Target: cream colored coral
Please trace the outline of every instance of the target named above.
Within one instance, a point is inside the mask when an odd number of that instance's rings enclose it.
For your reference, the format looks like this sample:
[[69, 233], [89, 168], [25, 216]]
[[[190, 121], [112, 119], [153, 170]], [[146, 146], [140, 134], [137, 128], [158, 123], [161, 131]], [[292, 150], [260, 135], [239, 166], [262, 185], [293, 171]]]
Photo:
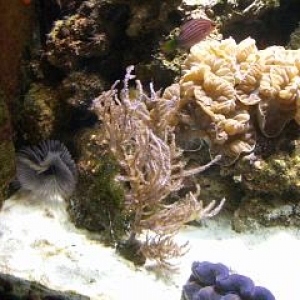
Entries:
[[[181, 103], [186, 103], [181, 107], [185, 116], [190, 115], [190, 124], [199, 128], [206, 128], [206, 133], [211, 141], [211, 148], [215, 147], [225, 154], [235, 159], [243, 152], [249, 152], [253, 150], [255, 143], [255, 138], [253, 134], [253, 122], [252, 118], [255, 114], [250, 113], [251, 107], [259, 105], [260, 109], [255, 110], [263, 134], [269, 137], [275, 136], [280, 133], [285, 124], [293, 118], [300, 124], [300, 50], [286, 50], [281, 46], [274, 46], [261, 50], [257, 49], [255, 40], [248, 38], [237, 44], [234, 39], [230, 38], [221, 41], [211, 40], [203, 41], [193, 46], [183, 66], [183, 75], [179, 81], [180, 89]], [[223, 145], [221, 150], [215, 145]], [[188, 107], [187, 112], [184, 107]]]
[[[150, 112], [150, 117], [155, 129], [160, 132], [164, 132], [167, 127], [173, 127], [178, 124], [178, 120], [177, 115], [179, 111], [181, 103], [180, 102], [180, 88], [179, 84], [173, 84], [166, 89], [163, 94], [159, 99], [154, 107]], [[160, 117], [164, 115], [164, 118]]]
[[236, 57], [238, 64], [247, 60], [250, 54], [256, 54], [258, 50], [257, 49], [255, 41], [251, 38], [247, 38], [239, 43], [237, 46]]

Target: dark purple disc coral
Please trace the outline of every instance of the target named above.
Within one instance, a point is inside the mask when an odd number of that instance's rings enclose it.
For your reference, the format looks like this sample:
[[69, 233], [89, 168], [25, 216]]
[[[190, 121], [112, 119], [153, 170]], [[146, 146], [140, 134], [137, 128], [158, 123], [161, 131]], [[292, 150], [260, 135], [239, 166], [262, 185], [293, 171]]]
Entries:
[[218, 293], [216, 291], [213, 286], [207, 286], [201, 289], [193, 295], [192, 300], [221, 300], [223, 296]]
[[228, 294], [227, 294], [221, 297], [220, 300], [243, 300], [240, 296], [236, 294], [230, 294], [232, 293]]
[[275, 300], [275, 298], [273, 294], [266, 288], [261, 286], [256, 286], [254, 290], [254, 292], [252, 298], [254, 300]]
[[228, 267], [220, 263], [213, 263], [206, 261], [201, 262], [197, 261], [193, 262], [191, 267], [192, 273], [183, 288], [182, 300], [275, 300], [274, 295], [266, 288], [259, 286], [255, 286], [254, 282], [247, 276], [236, 274], [230, 274], [230, 271]]
[[192, 299], [194, 294], [195, 294], [202, 288], [204, 288], [200, 285], [199, 285], [195, 282], [188, 282], [183, 286], [182, 293], [182, 300], [187, 300]]
[[230, 292], [237, 293], [243, 300], [243, 298], [248, 299], [252, 299], [252, 295], [254, 291], [254, 287], [255, 287], [254, 283], [249, 277], [242, 275], [237, 274], [233, 274], [222, 280], [217, 280], [216, 285], [217, 290], [223, 292], [221, 293], [226, 293]]
[[75, 188], [77, 180], [77, 172], [76, 165], [64, 144], [56, 140], [46, 140], [35, 146], [23, 148], [17, 154], [17, 179], [20, 183], [22, 189], [28, 190], [37, 195], [44, 197], [56, 195], [58, 194], [64, 197], [69, 196], [72, 194]]
[[200, 284], [207, 285], [213, 285], [215, 284], [217, 280], [221, 280], [227, 278], [229, 275], [229, 269], [224, 265], [220, 263], [213, 263], [205, 261], [201, 262], [196, 261], [192, 263], [192, 273]]

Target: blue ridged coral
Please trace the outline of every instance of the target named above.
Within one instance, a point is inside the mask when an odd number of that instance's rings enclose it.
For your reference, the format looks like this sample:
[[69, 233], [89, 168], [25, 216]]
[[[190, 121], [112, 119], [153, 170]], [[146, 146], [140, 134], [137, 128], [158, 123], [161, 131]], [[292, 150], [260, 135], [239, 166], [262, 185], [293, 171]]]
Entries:
[[275, 300], [274, 295], [266, 288], [259, 286], [255, 286], [254, 282], [249, 277], [238, 274], [231, 274], [228, 267], [220, 263], [213, 263], [206, 261], [200, 262], [196, 261], [193, 262], [191, 267], [192, 273], [187, 282], [183, 287], [182, 296], [181, 300]]

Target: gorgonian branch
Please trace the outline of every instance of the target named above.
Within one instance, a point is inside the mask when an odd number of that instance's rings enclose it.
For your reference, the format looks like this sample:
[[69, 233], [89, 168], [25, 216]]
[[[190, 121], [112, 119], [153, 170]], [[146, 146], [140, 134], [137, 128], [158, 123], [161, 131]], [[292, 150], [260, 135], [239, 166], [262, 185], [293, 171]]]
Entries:
[[[172, 192], [177, 191], [182, 187], [184, 178], [201, 172], [217, 161], [219, 156], [206, 165], [189, 170], [184, 169], [185, 163], [182, 157], [182, 150], [176, 146], [172, 122], [155, 122], [155, 111], [165, 112], [167, 118], [173, 118], [177, 111], [177, 97], [171, 96], [168, 105], [167, 99], [162, 99], [159, 93], [154, 91], [153, 86], [149, 87], [151, 94], [149, 98], [144, 91], [141, 82], [136, 80], [136, 90], [133, 99], [130, 95], [129, 81], [136, 77], [132, 74], [133, 66], [129, 66], [123, 83], [123, 87], [119, 92], [116, 88], [119, 81], [113, 85], [110, 91], [105, 92], [94, 100], [94, 109], [103, 124], [106, 139], [110, 150], [119, 162], [123, 172], [117, 178], [125, 182], [128, 187], [125, 198], [125, 209], [133, 216], [130, 225], [130, 240], [145, 231], [149, 233], [151, 231], [155, 233], [151, 239], [149, 234], [141, 249], [144, 255], [148, 258], [157, 260], [160, 264], [167, 265], [167, 259], [183, 254], [184, 246], [176, 246], [172, 239], [182, 225], [190, 221], [213, 216], [223, 207], [223, 201], [216, 208], [214, 202], [205, 207], [197, 199], [200, 189], [197, 190], [196, 194], [190, 193], [183, 199], [170, 205], [166, 205], [165, 200]], [[168, 113], [169, 104], [173, 110]]]

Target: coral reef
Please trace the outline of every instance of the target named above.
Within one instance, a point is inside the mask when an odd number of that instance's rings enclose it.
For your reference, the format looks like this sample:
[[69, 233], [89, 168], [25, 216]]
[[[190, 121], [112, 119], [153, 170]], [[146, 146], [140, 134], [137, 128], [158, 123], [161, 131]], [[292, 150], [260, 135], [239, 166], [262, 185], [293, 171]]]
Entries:
[[179, 201], [169, 204], [165, 202], [167, 196], [180, 189], [184, 178], [198, 173], [206, 169], [220, 158], [218, 157], [206, 165], [187, 170], [183, 169], [185, 165], [182, 159], [182, 152], [176, 146], [174, 136], [171, 129], [162, 122], [157, 123], [147, 106], [153, 106], [161, 102], [158, 94], [150, 86], [151, 92], [150, 98], [146, 95], [140, 82], [136, 80], [136, 93], [130, 94], [129, 83], [135, 76], [131, 74], [133, 69], [132, 65], [127, 71], [124, 81], [124, 87], [120, 91], [116, 89], [117, 81], [111, 89], [103, 93], [94, 100], [94, 111], [102, 122], [105, 133], [103, 144], [107, 144], [111, 153], [119, 163], [121, 171], [117, 179], [124, 182], [124, 186], [129, 186], [125, 192], [125, 209], [130, 216], [128, 245], [131, 247], [142, 233], [146, 233], [146, 240], [141, 244], [140, 251], [146, 258], [154, 260], [164, 267], [168, 267], [170, 258], [182, 255], [185, 247], [177, 245], [172, 239], [184, 223], [191, 221], [211, 217], [218, 213], [223, 205], [224, 199], [216, 208], [214, 201], [204, 207], [203, 203], [196, 198], [199, 194], [199, 188], [195, 194], [190, 193]]
[[[54, 1], [50, 3], [42, 1], [40, 11], [42, 23], [46, 20], [47, 24], [40, 24], [42, 34], [48, 33], [42, 37], [42, 51], [34, 51], [29, 70], [34, 83], [24, 93], [25, 95], [17, 107], [18, 114], [15, 119], [15, 127], [18, 134], [17, 144], [28, 143], [37, 143], [41, 140], [52, 138], [58, 138], [64, 140], [69, 131], [73, 133], [83, 127], [94, 123], [94, 118], [88, 110], [89, 103], [116, 79], [123, 75], [124, 67], [132, 63], [140, 63], [143, 76], [145, 80], [151, 80], [154, 76], [166, 86], [173, 81], [174, 73], [157, 62], [152, 64], [152, 54], [163, 32], [168, 32], [171, 25], [174, 13], [180, 1], [155, 2], [155, 10], [148, 2], [118, 0], [112, 1], [97, 1]], [[50, 16], [60, 18], [51, 21], [46, 14], [45, 8], [48, 8]], [[147, 71], [150, 65], [154, 65], [152, 75]], [[50, 31], [44, 29], [44, 25], [49, 29], [49, 20], [53, 25]], [[157, 76], [164, 70], [164, 74]], [[62, 110], [64, 114], [62, 118], [61, 114]], [[52, 11], [56, 11], [53, 16]]]
[[[171, 84], [176, 76], [180, 74], [180, 66], [185, 53], [177, 53], [170, 57], [165, 56], [158, 45], [164, 39], [164, 35], [168, 35], [186, 20], [197, 15], [196, 11], [189, 13], [193, 9], [201, 11], [200, 16], [210, 17], [217, 22], [222, 33], [229, 24], [233, 24], [244, 17], [248, 20], [253, 19], [258, 22], [260, 17], [278, 6], [278, 1], [248, 1], [244, 3], [240, 1], [200, 1], [197, 5], [184, 3], [179, 9], [180, 1], [166, 1], [162, 3], [157, 1], [149, 3], [134, 0], [128, 1], [122, 0], [104, 1], [96, 0], [94, 1], [59, 1], [52, 4], [54, 10], [60, 9], [59, 16], [60, 20], [56, 20], [52, 29], [45, 38], [45, 45], [41, 57], [37, 59], [47, 70], [42, 84], [53, 84], [53, 81], [64, 81], [63, 85], [69, 85], [69, 90], [64, 92], [70, 93], [71, 83], [66, 81], [74, 80], [75, 92], [67, 102], [81, 104], [79, 98], [87, 96], [86, 89], [87, 85], [82, 86], [85, 74], [88, 78], [91, 73], [107, 82], [111, 82], [123, 75], [124, 68], [130, 64], [135, 64], [137, 68], [137, 75], [145, 82], [155, 80], [156, 85], [163, 88]], [[77, 110], [71, 120], [80, 122]], [[43, 6], [51, 8], [51, 4], [43, 0]], [[62, 131], [60, 126], [55, 126], [55, 131]], [[46, 19], [45, 10], [40, 20]], [[33, 140], [31, 136], [30, 142], [36, 142], [41, 139]], [[42, 139], [50, 138], [46, 134]], [[96, 89], [101, 88], [101, 81]], [[33, 135], [29, 129], [28, 136]], [[254, 28], [252, 26], [245, 26], [245, 28]], [[75, 70], [77, 74], [70, 74]], [[57, 90], [57, 85], [52, 86]], [[222, 19], [227, 17], [227, 21]], [[51, 138], [56, 138], [55, 134]]]
[[[216, 173], [185, 179], [183, 189], [172, 193], [167, 202], [179, 199], [196, 184], [207, 187], [200, 195], [206, 205], [215, 195], [224, 194], [228, 197], [242, 198], [243, 192], [257, 192], [266, 191], [271, 195], [278, 190], [282, 196], [292, 190], [294, 203], [297, 195], [297, 161], [293, 170], [294, 159], [282, 153], [282, 157], [273, 156], [262, 163], [265, 167], [259, 170], [252, 168], [271, 153], [268, 148], [263, 159], [258, 152], [260, 130], [268, 137], [276, 136], [291, 119], [299, 119], [296, 114], [295, 100], [288, 99], [298, 85], [298, 74], [293, 73], [297, 64], [293, 54], [278, 47], [260, 50], [271, 44], [285, 45], [290, 34], [294, 30], [291, 40], [295, 46], [296, 27], [299, 22], [297, 1], [258, 0], [200, 1], [185, 0], [179, 8], [180, 1], [152, 1], [151, 5], [145, 1], [129, 0], [53, 1], [42, 1], [41, 22], [47, 18], [48, 29], [44, 32], [41, 24], [41, 34], [48, 33], [41, 38], [42, 54], [36, 52], [36, 59], [32, 64], [35, 80], [19, 104], [14, 107], [17, 112], [13, 119], [17, 133], [17, 146], [24, 142], [33, 144], [46, 139], [70, 140], [84, 127], [94, 125], [97, 118], [88, 108], [93, 98], [104, 90], [116, 79], [123, 75], [125, 66], [135, 63], [137, 76], [145, 82], [154, 81], [156, 86], [163, 88], [169, 86], [159, 100], [149, 103], [151, 130], [164, 141], [162, 132], [170, 125], [176, 137], [176, 144], [185, 149], [182, 157], [194, 167], [205, 162], [203, 151], [191, 152], [189, 147], [201, 139], [209, 142], [212, 157], [220, 153], [224, 156], [220, 164], [231, 165], [242, 154], [252, 153], [254, 148], [257, 158], [242, 162], [238, 160], [234, 175], [220, 178]], [[115, 208], [117, 216], [122, 209], [119, 205], [121, 186], [114, 186], [112, 176], [108, 186], [104, 185], [106, 176], [99, 169], [106, 166], [107, 153], [92, 147], [83, 152], [85, 144], [94, 145], [93, 134], [89, 134], [90, 140], [82, 140], [76, 150], [82, 151], [79, 161], [81, 165], [79, 191], [71, 214], [76, 224], [94, 231], [102, 230], [110, 235], [113, 230], [118, 231], [119, 221], [109, 223], [106, 212], [111, 214]], [[189, 18], [209, 17], [217, 23], [217, 29], [211, 39], [221, 39], [220, 32], [225, 36], [234, 36], [236, 43], [229, 39], [221, 42], [207, 40], [189, 54], [178, 50], [171, 54], [163, 53], [160, 43], [168, 36], [172, 36], [183, 22]], [[24, 32], [21, 39], [14, 41], [18, 47], [29, 37], [28, 22], [25, 27], [17, 29], [14, 33]], [[277, 158], [281, 161], [286, 159], [288, 167], [277, 174], [274, 162]], [[100, 197], [93, 196], [103, 190], [113, 197], [112, 207], [106, 207], [105, 193]], [[33, 5], [21, 8], [24, 18], [32, 14]], [[207, 58], [200, 63], [195, 62], [197, 51]], [[180, 76], [184, 64], [184, 75], [172, 86], [175, 76]], [[57, 10], [50, 20], [46, 8]], [[251, 39], [237, 43], [250, 35], [257, 41], [256, 47]], [[203, 62], [210, 70], [209, 75], [200, 66]], [[241, 177], [241, 184], [232, 181], [232, 177]], [[281, 183], [279, 190], [274, 188], [275, 179]], [[237, 52], [247, 52], [248, 47], [253, 50], [251, 54], [237, 54]], [[92, 200], [89, 202], [84, 194], [87, 189]], [[228, 94], [222, 96], [223, 88], [229, 87]], [[217, 176], [225, 191], [214, 181]], [[136, 94], [136, 89], [130, 88], [130, 94]], [[196, 85], [194, 90], [188, 85], [192, 82]], [[232, 187], [237, 190], [238, 196], [228, 196], [236, 193]], [[256, 81], [249, 85], [246, 79]], [[29, 77], [21, 85], [27, 85]], [[98, 135], [97, 128], [91, 131]], [[102, 213], [98, 207], [105, 207]], [[279, 55], [281, 62], [275, 61]], [[93, 165], [97, 171], [93, 174]], [[279, 77], [285, 78], [281, 83]], [[279, 85], [281, 91], [276, 91]]]
[[[299, 124], [299, 109], [300, 97], [298, 91], [300, 82], [299, 50], [286, 50], [282, 47], [278, 46], [269, 47], [264, 50], [258, 50], [253, 39], [248, 38], [237, 44], [233, 38], [220, 41], [204, 41], [192, 47], [183, 67], [184, 74], [179, 81], [179, 85], [174, 93], [172, 108], [172, 119], [166, 118], [170, 125], [175, 123], [187, 129], [187, 136], [198, 131], [200, 135], [208, 137], [212, 153], [223, 153], [223, 164], [231, 164], [243, 153], [249, 153], [253, 151], [256, 143], [256, 130], [254, 126], [257, 122], [263, 134], [268, 137], [274, 137], [279, 135], [286, 123], [293, 119]], [[180, 98], [175, 96], [180, 92]]]
[[275, 300], [274, 295], [266, 288], [259, 286], [255, 286], [254, 282], [247, 276], [236, 274], [231, 274], [229, 268], [220, 263], [202, 262], [194, 261], [191, 268], [192, 273], [186, 284], [183, 287], [181, 300], [203, 300], [207, 299], [232, 300]]
[[[144, 1], [125, 1], [121, 0], [109, 1], [98, 1], [83, 1], [78, 5], [70, 7], [72, 13], [62, 20], [57, 20], [47, 39], [45, 54], [48, 61], [53, 65], [65, 71], [69, 71], [75, 68], [80, 68], [84, 62], [85, 67], [93, 69], [96, 65], [100, 73], [116, 77], [126, 65], [143, 61], [147, 56], [148, 64], [151, 57], [151, 53], [154, 48], [154, 41], [158, 41], [162, 31], [168, 32], [171, 16], [176, 10], [181, 1], [167, 1], [165, 2], [157, 1], [149, 3]], [[145, 47], [149, 50], [144, 52]]]
[[59, 112], [58, 110], [56, 115], [57, 123], [56, 128], [65, 128], [73, 133], [76, 131], [80, 132], [81, 129], [94, 124], [96, 120], [95, 116], [89, 109], [91, 105], [94, 98], [105, 89], [106, 83], [98, 74], [84, 71], [76, 71], [71, 73], [65, 78], [64, 78], [58, 87], [60, 99], [64, 104], [69, 113], [70, 120], [66, 126], [65, 122], [65, 118], [61, 120]]

